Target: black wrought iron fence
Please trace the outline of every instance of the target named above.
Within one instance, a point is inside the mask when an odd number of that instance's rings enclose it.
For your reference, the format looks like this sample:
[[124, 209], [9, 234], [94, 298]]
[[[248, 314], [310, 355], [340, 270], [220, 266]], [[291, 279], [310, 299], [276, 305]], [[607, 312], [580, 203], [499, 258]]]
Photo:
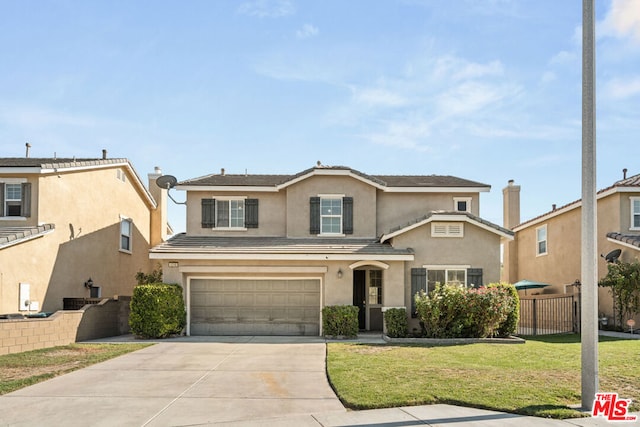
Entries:
[[517, 332], [520, 335], [544, 335], [579, 331], [580, 317], [579, 299], [577, 295], [547, 296], [538, 295], [530, 297], [522, 297], [520, 301], [520, 319]]

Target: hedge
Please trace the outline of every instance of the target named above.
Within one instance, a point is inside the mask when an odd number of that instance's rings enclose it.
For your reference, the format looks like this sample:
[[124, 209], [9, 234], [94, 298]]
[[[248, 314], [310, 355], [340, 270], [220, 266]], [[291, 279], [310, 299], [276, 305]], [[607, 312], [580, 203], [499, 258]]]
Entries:
[[352, 338], [357, 337], [358, 331], [358, 314], [359, 308], [355, 306], [341, 305], [343, 306], [327, 306], [322, 309], [323, 319], [323, 335], [329, 337], [341, 337]]
[[391, 338], [402, 338], [407, 337], [408, 333], [408, 322], [406, 310], [403, 308], [389, 308], [384, 313], [384, 320], [385, 320], [387, 336]]
[[181, 333], [186, 325], [186, 313], [183, 298], [182, 288], [176, 284], [155, 283], [135, 286], [133, 292], [129, 322], [132, 333], [140, 338], [162, 338]]

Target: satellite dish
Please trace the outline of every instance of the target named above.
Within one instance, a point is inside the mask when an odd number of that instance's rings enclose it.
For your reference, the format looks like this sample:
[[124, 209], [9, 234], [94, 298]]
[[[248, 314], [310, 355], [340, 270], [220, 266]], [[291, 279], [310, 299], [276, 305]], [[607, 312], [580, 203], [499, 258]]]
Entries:
[[162, 176], [161, 176], [156, 179], [156, 183], [160, 188], [167, 189], [173, 188], [176, 184], [178, 179], [174, 176], [170, 175], [164, 175]]
[[607, 254], [606, 256], [600, 255], [603, 256], [608, 263], [613, 263], [617, 262], [619, 257], [620, 257], [622, 250], [620, 249], [615, 249]]

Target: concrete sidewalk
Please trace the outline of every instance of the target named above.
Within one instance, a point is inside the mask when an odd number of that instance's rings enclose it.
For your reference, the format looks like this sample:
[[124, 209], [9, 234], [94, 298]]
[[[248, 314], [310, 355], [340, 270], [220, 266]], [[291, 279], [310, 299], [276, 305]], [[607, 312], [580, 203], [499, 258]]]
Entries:
[[[243, 426], [383, 426], [390, 427], [431, 425], [436, 426], [602, 426], [613, 425], [601, 418], [587, 418], [558, 421], [448, 405], [433, 405], [361, 411], [347, 411], [337, 398], [327, 381], [325, 368], [326, 340], [319, 337], [182, 337], [159, 341], [157, 345], [43, 382], [0, 397], [0, 426], [64, 425], [69, 426], [179, 426], [212, 425]], [[357, 342], [385, 343], [379, 335], [361, 335]], [[126, 342], [139, 341], [127, 336], [107, 339], [101, 342]], [[636, 423], [614, 423], [619, 426], [640, 425], [640, 421]]]

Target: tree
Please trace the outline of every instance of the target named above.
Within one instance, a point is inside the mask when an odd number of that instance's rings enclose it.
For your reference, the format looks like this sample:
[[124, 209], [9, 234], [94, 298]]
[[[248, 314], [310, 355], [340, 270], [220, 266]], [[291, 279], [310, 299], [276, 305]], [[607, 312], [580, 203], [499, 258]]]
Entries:
[[599, 281], [598, 285], [602, 287], [607, 287], [612, 295], [617, 316], [617, 324], [622, 325], [625, 319], [632, 318], [640, 312], [640, 263], [637, 261], [630, 263], [620, 261], [608, 264], [608, 272], [606, 276]]

